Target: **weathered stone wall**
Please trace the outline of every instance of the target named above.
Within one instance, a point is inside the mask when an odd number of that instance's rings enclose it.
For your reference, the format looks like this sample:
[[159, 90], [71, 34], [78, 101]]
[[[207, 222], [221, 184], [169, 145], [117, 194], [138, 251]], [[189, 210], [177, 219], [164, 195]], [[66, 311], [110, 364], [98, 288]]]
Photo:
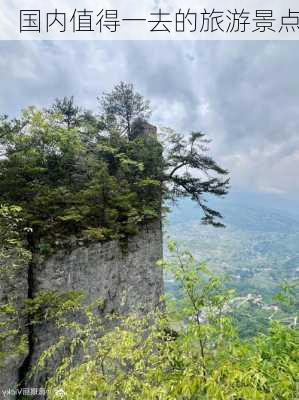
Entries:
[[[54, 290], [62, 293], [68, 291], [80, 291], [84, 293], [88, 304], [92, 303], [99, 298], [104, 301], [104, 309], [100, 309], [101, 315], [113, 312], [124, 315], [133, 312], [145, 314], [162, 305], [160, 298], [163, 293], [163, 279], [162, 270], [155, 265], [157, 261], [162, 258], [162, 236], [161, 223], [157, 221], [149, 226], [143, 227], [137, 235], [129, 239], [127, 251], [123, 251], [118, 242], [114, 241], [106, 243], [94, 243], [87, 247], [82, 246], [72, 250], [61, 250], [54, 255], [34, 267], [33, 278], [33, 296], [42, 291]], [[45, 323], [40, 326], [36, 326], [32, 333], [33, 344], [29, 362], [29, 366], [33, 366], [42, 352], [57, 341], [57, 333], [52, 323]], [[40, 374], [35, 379], [28, 382], [26, 386], [42, 387], [46, 375]]]

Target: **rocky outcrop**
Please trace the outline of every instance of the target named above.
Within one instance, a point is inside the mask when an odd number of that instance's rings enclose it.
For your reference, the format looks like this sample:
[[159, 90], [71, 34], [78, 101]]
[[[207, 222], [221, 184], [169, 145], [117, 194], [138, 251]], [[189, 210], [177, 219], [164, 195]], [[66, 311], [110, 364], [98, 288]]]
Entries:
[[80, 291], [84, 292], [87, 302], [91, 303], [100, 297], [106, 305], [106, 312], [114, 311], [123, 314], [135, 311], [147, 312], [154, 309], [159, 303], [159, 299], [163, 291], [162, 271], [154, 265], [162, 256], [162, 237], [160, 221], [141, 228], [137, 235], [129, 238], [127, 249], [123, 250], [117, 240], [104, 243], [93, 243], [87, 247], [81, 246], [72, 250], [61, 250], [52, 256], [36, 265], [34, 269], [33, 290], [34, 295], [41, 291], [56, 290], [60, 292], [71, 291]]
[[141, 137], [145, 139], [150, 138], [157, 140], [157, 127], [154, 127], [156, 126], [150, 124], [146, 121], [141, 118], [138, 118], [133, 122], [132, 127], [131, 134], [131, 138], [134, 139]]
[[[143, 315], [162, 307], [161, 298], [163, 291], [163, 274], [161, 269], [156, 266], [156, 262], [162, 258], [162, 236], [161, 219], [153, 223], [140, 227], [136, 235], [129, 237], [125, 250], [118, 241], [85, 243], [77, 238], [74, 243], [71, 239], [66, 239], [65, 246], [48, 257], [41, 256], [35, 242], [29, 243], [32, 260], [27, 267], [7, 281], [0, 276], [0, 305], [7, 304], [9, 296], [13, 297], [18, 310], [21, 310], [27, 299], [35, 300], [41, 293], [52, 292], [61, 294], [69, 292], [79, 292], [83, 294], [85, 303], [90, 304], [100, 299], [103, 305], [95, 311], [99, 318], [112, 313], [123, 315], [134, 313]], [[43, 321], [32, 325], [32, 316], [26, 316], [25, 312], [16, 326], [17, 336], [16, 340], [24, 339], [22, 354], [17, 354], [6, 359], [4, 369], [0, 370], [0, 399], [13, 399], [23, 397], [15, 390], [19, 387], [19, 393], [33, 389], [43, 391], [45, 381], [53, 372], [57, 365], [62, 354], [55, 357], [46, 364], [48, 371], [39, 372], [32, 377], [28, 376], [28, 372], [36, 363], [42, 353], [58, 340], [60, 334], [52, 321]], [[132, 131], [135, 137], [143, 137], [149, 140], [156, 139], [157, 131], [155, 127], [142, 120], [136, 120]], [[44, 399], [44, 395], [31, 394], [33, 399]], [[14, 345], [14, 338], [7, 338], [7, 345]], [[79, 321], [83, 315], [74, 315], [74, 320]]]
[[[156, 266], [156, 262], [162, 258], [162, 236], [161, 223], [158, 221], [140, 229], [138, 234], [129, 239], [126, 251], [121, 248], [119, 242], [115, 241], [104, 243], [93, 243], [86, 247], [82, 245], [72, 250], [64, 249], [44, 260], [36, 260], [33, 272], [33, 297], [44, 291], [56, 291], [63, 293], [70, 291], [79, 291], [83, 293], [87, 304], [91, 304], [98, 299], [102, 299], [103, 305], [98, 313], [99, 318], [108, 313], [114, 313], [124, 315], [132, 313], [146, 314], [161, 306], [161, 297], [163, 293], [163, 279], [162, 270]], [[28, 370], [35, 365], [41, 353], [56, 342], [58, 333], [52, 323], [46, 322], [35, 326], [32, 332], [30, 353], [27, 362]], [[26, 387], [42, 387], [47, 376], [42, 373], [36, 375], [34, 379], [27, 382]], [[54, 369], [56, 365], [46, 365], [50, 372]]]

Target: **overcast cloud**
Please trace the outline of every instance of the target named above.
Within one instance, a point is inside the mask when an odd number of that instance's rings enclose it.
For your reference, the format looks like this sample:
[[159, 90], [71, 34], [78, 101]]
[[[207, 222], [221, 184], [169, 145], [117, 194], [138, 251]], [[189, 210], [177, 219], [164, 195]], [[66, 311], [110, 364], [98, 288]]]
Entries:
[[152, 119], [156, 125], [173, 127], [180, 131], [204, 130], [213, 141], [212, 154], [231, 171], [232, 188], [280, 193], [299, 197], [299, 81], [298, 76], [299, 54], [297, 42], [158, 42], [0, 42], [0, 77], [1, 83], [0, 112], [15, 116], [27, 105], [47, 106], [57, 97], [74, 95], [80, 105], [97, 110], [96, 98], [103, 91], [108, 91], [121, 80], [132, 82], [138, 90], [151, 101], [154, 112]]

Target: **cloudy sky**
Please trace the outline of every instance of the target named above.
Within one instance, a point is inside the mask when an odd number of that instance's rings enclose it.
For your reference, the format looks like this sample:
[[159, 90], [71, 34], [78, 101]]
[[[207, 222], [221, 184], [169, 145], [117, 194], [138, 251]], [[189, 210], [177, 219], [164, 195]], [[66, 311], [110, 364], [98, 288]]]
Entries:
[[0, 44], [0, 78], [1, 82], [0, 113], [6, 113], [12, 116], [18, 115], [21, 109], [29, 105], [47, 106], [57, 97], [74, 95], [80, 105], [97, 110], [96, 97], [104, 91], [108, 91], [121, 80], [133, 82], [137, 90], [151, 100], [153, 111], [152, 122], [160, 126], [168, 126], [183, 132], [203, 129], [213, 141], [211, 150], [216, 159], [231, 171], [232, 187], [237, 190], [250, 190], [275, 193], [299, 198], [299, 81], [298, 76], [299, 54], [297, 42], [246, 42], [242, 41], [210, 42], [163, 42], [159, 41], [129, 42], [64, 42], [60, 41], [54, 42], [2, 42]]

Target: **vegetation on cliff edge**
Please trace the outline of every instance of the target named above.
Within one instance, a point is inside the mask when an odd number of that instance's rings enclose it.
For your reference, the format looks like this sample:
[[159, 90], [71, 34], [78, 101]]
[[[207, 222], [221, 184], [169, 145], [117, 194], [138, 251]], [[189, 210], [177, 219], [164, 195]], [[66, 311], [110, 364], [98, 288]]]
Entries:
[[90, 238], [98, 240], [123, 239], [136, 232], [138, 226], [161, 217], [161, 200], [170, 198], [174, 200], [178, 197], [189, 197], [198, 203], [204, 214], [203, 222], [220, 226], [221, 215], [205, 203], [204, 194], [225, 195], [228, 189], [227, 171], [222, 168], [209, 156], [205, 135], [199, 132], [186, 136], [170, 131], [163, 147], [159, 142], [154, 129], [144, 121], [150, 114], [149, 104], [134, 90], [133, 85], [122, 83], [114, 88], [111, 93], [104, 93], [100, 101], [101, 111], [98, 115], [74, 105], [73, 97], [57, 100], [50, 108], [42, 110], [32, 107], [25, 109], [19, 118], [11, 120], [5, 115], [0, 120], [0, 204], [22, 207], [22, 229], [26, 226], [29, 245], [46, 253], [50, 251], [50, 247], [71, 236]]

